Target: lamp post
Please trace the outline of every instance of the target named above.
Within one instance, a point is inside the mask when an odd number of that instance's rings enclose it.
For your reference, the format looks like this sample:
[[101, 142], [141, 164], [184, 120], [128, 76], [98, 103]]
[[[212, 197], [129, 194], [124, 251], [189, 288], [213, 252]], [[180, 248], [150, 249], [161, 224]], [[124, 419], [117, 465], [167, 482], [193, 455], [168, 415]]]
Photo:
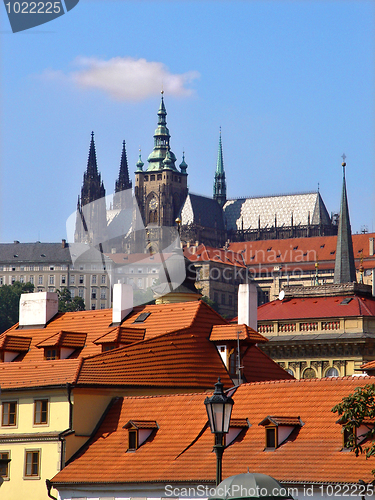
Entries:
[[215, 390], [213, 394], [210, 398], [207, 397], [204, 402], [206, 409], [209, 421], [211, 432], [215, 434], [215, 442], [214, 449], [217, 457], [216, 478], [216, 487], [222, 480], [222, 458], [225, 447], [224, 442], [224, 435], [228, 433], [231, 414], [234, 402], [232, 398], [225, 395], [223, 390], [223, 386], [219, 376], [218, 381], [215, 385]]

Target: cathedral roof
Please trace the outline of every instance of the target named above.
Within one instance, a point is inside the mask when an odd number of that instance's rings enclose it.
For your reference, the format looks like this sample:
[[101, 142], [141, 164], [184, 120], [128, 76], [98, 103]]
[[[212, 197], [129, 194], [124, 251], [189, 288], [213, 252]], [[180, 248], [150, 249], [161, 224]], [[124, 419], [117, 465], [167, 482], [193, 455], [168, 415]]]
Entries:
[[211, 198], [189, 193], [181, 210], [181, 225], [196, 224], [206, 227], [214, 228], [218, 230], [224, 230], [224, 226], [223, 213], [221, 208], [217, 201]]
[[242, 229], [242, 223], [244, 229], [256, 229], [260, 226], [262, 228], [275, 226], [275, 218], [277, 223], [277, 227], [290, 226], [293, 219], [293, 225], [330, 225], [331, 221], [327, 210], [321, 197], [319, 192], [311, 193], [283, 195], [278, 195], [266, 197], [261, 197], [245, 198], [228, 200], [223, 207], [228, 230], [235, 230]]

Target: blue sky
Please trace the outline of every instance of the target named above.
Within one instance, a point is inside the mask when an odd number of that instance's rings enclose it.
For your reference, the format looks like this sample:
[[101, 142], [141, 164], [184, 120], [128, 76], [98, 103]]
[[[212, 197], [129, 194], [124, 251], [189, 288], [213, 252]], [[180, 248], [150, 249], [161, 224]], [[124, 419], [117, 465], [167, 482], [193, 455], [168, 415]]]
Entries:
[[346, 153], [348, 194], [353, 232], [361, 231], [362, 225], [375, 232], [374, 172], [375, 4], [371, 1], [174, 1], [104, 1], [80, 0], [79, 4], [67, 14], [47, 24], [13, 35], [4, 8], [0, 8], [1, 82], [1, 241], [57, 241], [66, 236], [65, 221], [75, 209], [86, 165], [91, 131], [95, 132], [98, 165], [108, 194], [112, 193], [118, 173], [123, 139], [126, 143], [130, 171], [134, 172], [140, 146], [144, 163], [152, 149], [162, 85], [164, 89], [172, 149], [180, 163], [184, 151], [189, 173], [188, 184], [192, 192], [211, 196], [221, 126], [228, 197], [253, 196], [312, 191], [319, 187], [329, 212], [339, 210], [342, 174], [341, 155]]

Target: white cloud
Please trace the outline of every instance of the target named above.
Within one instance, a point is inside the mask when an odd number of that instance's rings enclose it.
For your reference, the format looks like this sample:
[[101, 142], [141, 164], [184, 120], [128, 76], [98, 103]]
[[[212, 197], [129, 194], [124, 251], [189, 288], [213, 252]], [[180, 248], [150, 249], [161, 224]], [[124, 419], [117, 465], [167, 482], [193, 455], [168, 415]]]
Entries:
[[[193, 92], [187, 86], [201, 75], [196, 71], [191, 71], [181, 74], [172, 74], [162, 62], [149, 62], [144, 59], [139, 59], [116, 57], [107, 61], [94, 58], [78, 58], [75, 62], [79, 69], [67, 75], [68, 79], [81, 88], [102, 90], [114, 99], [121, 101], [139, 101], [158, 94], [164, 89], [168, 95], [181, 96], [189, 96]], [[61, 72], [48, 72], [45, 76], [52, 78], [61, 76]]]

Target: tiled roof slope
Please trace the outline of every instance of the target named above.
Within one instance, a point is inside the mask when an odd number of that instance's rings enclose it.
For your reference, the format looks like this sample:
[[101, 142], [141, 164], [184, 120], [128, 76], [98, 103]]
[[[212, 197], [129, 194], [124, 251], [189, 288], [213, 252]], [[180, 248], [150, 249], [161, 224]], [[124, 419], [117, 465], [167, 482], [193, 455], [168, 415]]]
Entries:
[[[97, 310], [64, 313], [58, 313], [44, 328], [22, 329], [17, 329], [17, 324], [0, 335], [0, 343], [5, 335], [33, 338], [28, 352], [23, 355], [22, 362], [38, 363], [44, 359], [43, 349], [36, 347], [54, 336], [58, 336], [63, 332], [70, 332], [70, 336], [76, 334], [81, 339], [83, 333], [87, 335], [85, 345], [81, 350], [77, 350], [72, 356], [91, 356], [101, 352], [101, 345], [95, 342], [101, 337], [113, 330], [111, 309]], [[146, 339], [184, 328], [190, 328], [193, 324], [203, 325], [207, 328], [215, 324], [226, 324], [224, 319], [203, 302], [198, 302], [137, 306], [132, 312], [122, 323], [121, 328], [139, 329], [141, 334]], [[151, 313], [144, 322], [134, 323], [135, 319], [143, 312]]]
[[191, 330], [187, 329], [176, 333], [172, 333], [157, 337], [109, 352], [84, 360], [81, 372], [78, 381], [78, 385], [115, 385], [209, 388], [217, 381], [217, 377], [221, 375], [224, 385], [233, 385], [214, 344], [208, 341], [206, 332], [197, 329]]
[[286, 320], [301, 319], [324, 318], [356, 317], [361, 316], [375, 316], [375, 300], [371, 297], [365, 297], [353, 296], [349, 303], [340, 304], [349, 297], [341, 296], [325, 297], [297, 297], [280, 301], [276, 300], [262, 305], [258, 307], [258, 321]]
[[373, 361], [368, 362], [364, 364], [360, 367], [360, 368], [365, 371], [370, 370], [372, 371], [375, 370], [375, 360]]
[[[306, 266], [309, 262], [313, 264], [318, 260], [321, 268], [326, 263], [328, 267], [333, 269], [335, 260], [336, 250], [337, 236], [320, 236], [318, 237], [284, 239], [241, 242], [234, 242], [229, 245], [229, 251], [241, 253], [247, 265], [254, 266], [261, 264], [271, 265], [269, 266], [279, 265], [283, 263], [294, 264], [300, 267]], [[375, 238], [375, 233], [369, 234], [358, 234], [352, 235], [354, 253], [354, 257], [358, 264], [362, 254], [364, 269], [373, 268], [375, 261], [375, 256], [369, 256], [369, 238]]]
[[20, 389], [54, 386], [62, 386], [68, 383], [74, 383], [78, 375], [82, 359], [67, 359], [65, 360], [42, 361], [26, 363], [0, 363], [0, 383], [2, 391]]
[[243, 364], [243, 373], [247, 382], [256, 382], [272, 380], [277, 380], [294, 379], [294, 377], [281, 367], [257, 347], [255, 345], [247, 349], [241, 361], [242, 366]]
[[241, 254], [233, 251], [209, 247], [201, 243], [198, 247], [190, 247], [184, 249], [184, 254], [190, 261], [195, 262], [205, 262], [210, 261], [216, 263], [225, 264], [230, 266], [247, 267], [244, 265], [244, 261]]
[[[372, 480], [371, 461], [366, 461], [364, 456], [355, 457], [354, 453], [342, 451], [343, 438], [340, 425], [336, 423], [338, 416], [331, 412], [332, 407], [358, 387], [375, 381], [374, 377], [352, 378], [354, 377], [267, 382], [242, 385], [233, 396], [235, 402], [232, 416], [234, 420], [248, 418], [251, 427], [244, 430], [225, 451], [223, 459], [223, 478], [248, 470], [271, 475], [279, 480], [295, 482], [358, 483], [359, 478], [367, 482]], [[53, 478], [54, 484], [85, 483], [137, 483], [141, 482], [214, 481], [216, 468], [216, 456], [212, 453], [213, 435], [207, 427], [204, 431], [207, 420], [204, 404], [205, 394], [194, 394], [136, 398], [125, 398], [114, 405], [96, 433], [90, 446], [82, 449], [75, 459]], [[275, 415], [301, 418], [303, 425], [293, 432], [284, 444], [272, 452], [265, 451], [265, 429], [258, 424], [270, 415]], [[155, 420], [160, 428], [135, 452], [127, 453], [127, 430], [122, 427], [130, 420]]]
[[263, 343], [268, 342], [268, 339], [248, 326], [244, 324], [240, 325], [236, 324], [230, 324], [228, 325], [214, 325], [211, 332], [210, 339], [212, 341], [238, 340], [246, 340], [253, 343]]

